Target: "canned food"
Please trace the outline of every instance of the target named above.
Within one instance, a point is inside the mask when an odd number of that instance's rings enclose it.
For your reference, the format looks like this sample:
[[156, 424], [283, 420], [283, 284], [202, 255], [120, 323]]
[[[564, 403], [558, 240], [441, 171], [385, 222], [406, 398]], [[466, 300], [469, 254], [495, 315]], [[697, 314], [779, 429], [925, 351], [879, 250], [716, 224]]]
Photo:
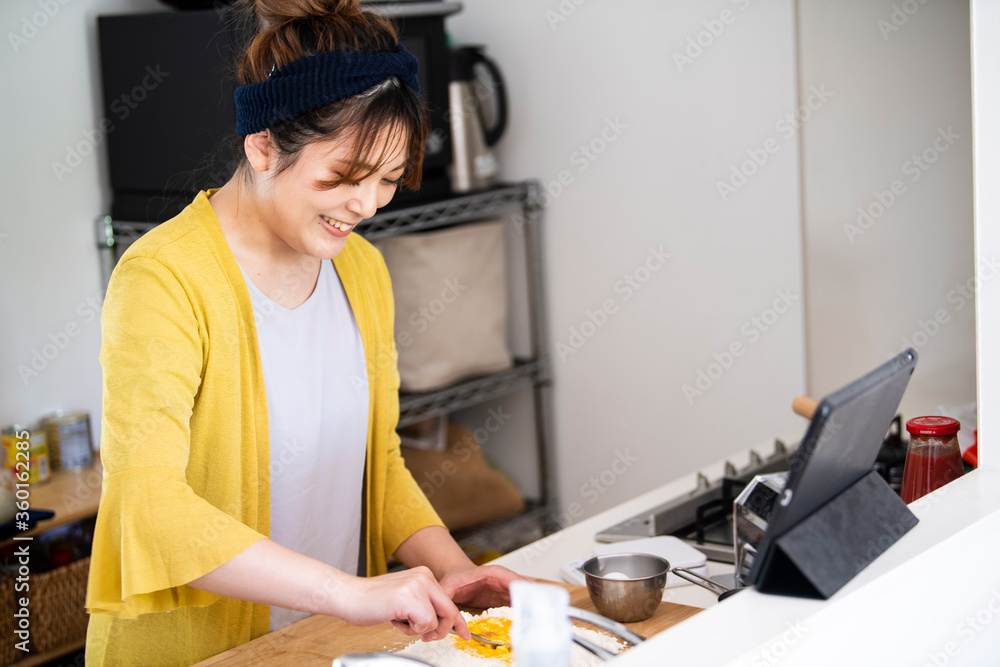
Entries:
[[42, 421], [46, 428], [49, 456], [52, 470], [77, 470], [90, 466], [92, 462], [92, 442], [89, 413], [82, 411], [74, 411], [68, 412], [58, 411], [44, 417]]
[[3, 441], [6, 454], [5, 460], [7, 468], [13, 471], [16, 481], [24, 483], [35, 483], [47, 481], [51, 475], [46, 433], [40, 423], [25, 425], [15, 425], [3, 431]]

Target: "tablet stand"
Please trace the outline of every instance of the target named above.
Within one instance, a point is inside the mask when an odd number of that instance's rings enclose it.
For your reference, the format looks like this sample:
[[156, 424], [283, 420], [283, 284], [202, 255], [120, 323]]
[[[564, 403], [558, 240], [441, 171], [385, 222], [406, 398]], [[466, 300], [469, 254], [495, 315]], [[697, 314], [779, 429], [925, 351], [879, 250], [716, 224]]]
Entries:
[[876, 472], [871, 471], [775, 540], [757, 582], [760, 592], [828, 599], [919, 522], [898, 496]]

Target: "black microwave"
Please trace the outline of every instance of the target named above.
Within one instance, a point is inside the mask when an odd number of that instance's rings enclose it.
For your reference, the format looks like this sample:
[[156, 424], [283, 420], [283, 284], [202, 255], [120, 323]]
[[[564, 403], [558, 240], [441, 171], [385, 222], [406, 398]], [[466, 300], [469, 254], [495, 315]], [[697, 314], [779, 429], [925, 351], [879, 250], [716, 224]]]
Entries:
[[[103, 94], [103, 129], [106, 140], [112, 200], [110, 214], [114, 219], [142, 222], [162, 222], [179, 213], [201, 189], [221, 186], [231, 174], [231, 143], [235, 134], [235, 109], [232, 95], [236, 84], [233, 65], [251, 33], [238, 21], [227, 6], [211, 9], [103, 16], [97, 17]], [[449, 188], [447, 171], [452, 155], [448, 116], [448, 52], [443, 19], [461, 9], [461, 3], [437, 1], [423, 2], [364, 3], [369, 7], [394, 16], [401, 29], [401, 42], [420, 60], [419, 78], [421, 93], [429, 107], [431, 126], [423, 162], [424, 182], [418, 193], [399, 192], [396, 199], [406, 203], [447, 195]]]

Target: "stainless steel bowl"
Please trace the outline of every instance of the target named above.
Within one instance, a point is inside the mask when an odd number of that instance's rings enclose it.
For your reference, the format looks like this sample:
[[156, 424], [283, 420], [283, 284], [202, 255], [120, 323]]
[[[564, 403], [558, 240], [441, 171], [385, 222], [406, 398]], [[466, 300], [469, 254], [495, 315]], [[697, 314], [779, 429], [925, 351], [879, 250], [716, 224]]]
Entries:
[[582, 567], [586, 580], [589, 595], [599, 613], [614, 620], [627, 623], [644, 620], [652, 616], [662, 600], [670, 564], [663, 558], [648, 554], [625, 553], [596, 556], [586, 561]]

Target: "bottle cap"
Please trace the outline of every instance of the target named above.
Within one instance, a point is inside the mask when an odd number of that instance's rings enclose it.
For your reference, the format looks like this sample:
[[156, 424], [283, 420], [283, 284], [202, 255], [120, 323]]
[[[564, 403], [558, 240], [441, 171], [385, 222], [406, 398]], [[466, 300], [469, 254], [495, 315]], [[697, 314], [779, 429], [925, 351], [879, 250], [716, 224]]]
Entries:
[[941, 416], [924, 416], [911, 419], [906, 423], [906, 429], [910, 434], [917, 435], [951, 435], [957, 433], [960, 429], [960, 422], [953, 418]]

